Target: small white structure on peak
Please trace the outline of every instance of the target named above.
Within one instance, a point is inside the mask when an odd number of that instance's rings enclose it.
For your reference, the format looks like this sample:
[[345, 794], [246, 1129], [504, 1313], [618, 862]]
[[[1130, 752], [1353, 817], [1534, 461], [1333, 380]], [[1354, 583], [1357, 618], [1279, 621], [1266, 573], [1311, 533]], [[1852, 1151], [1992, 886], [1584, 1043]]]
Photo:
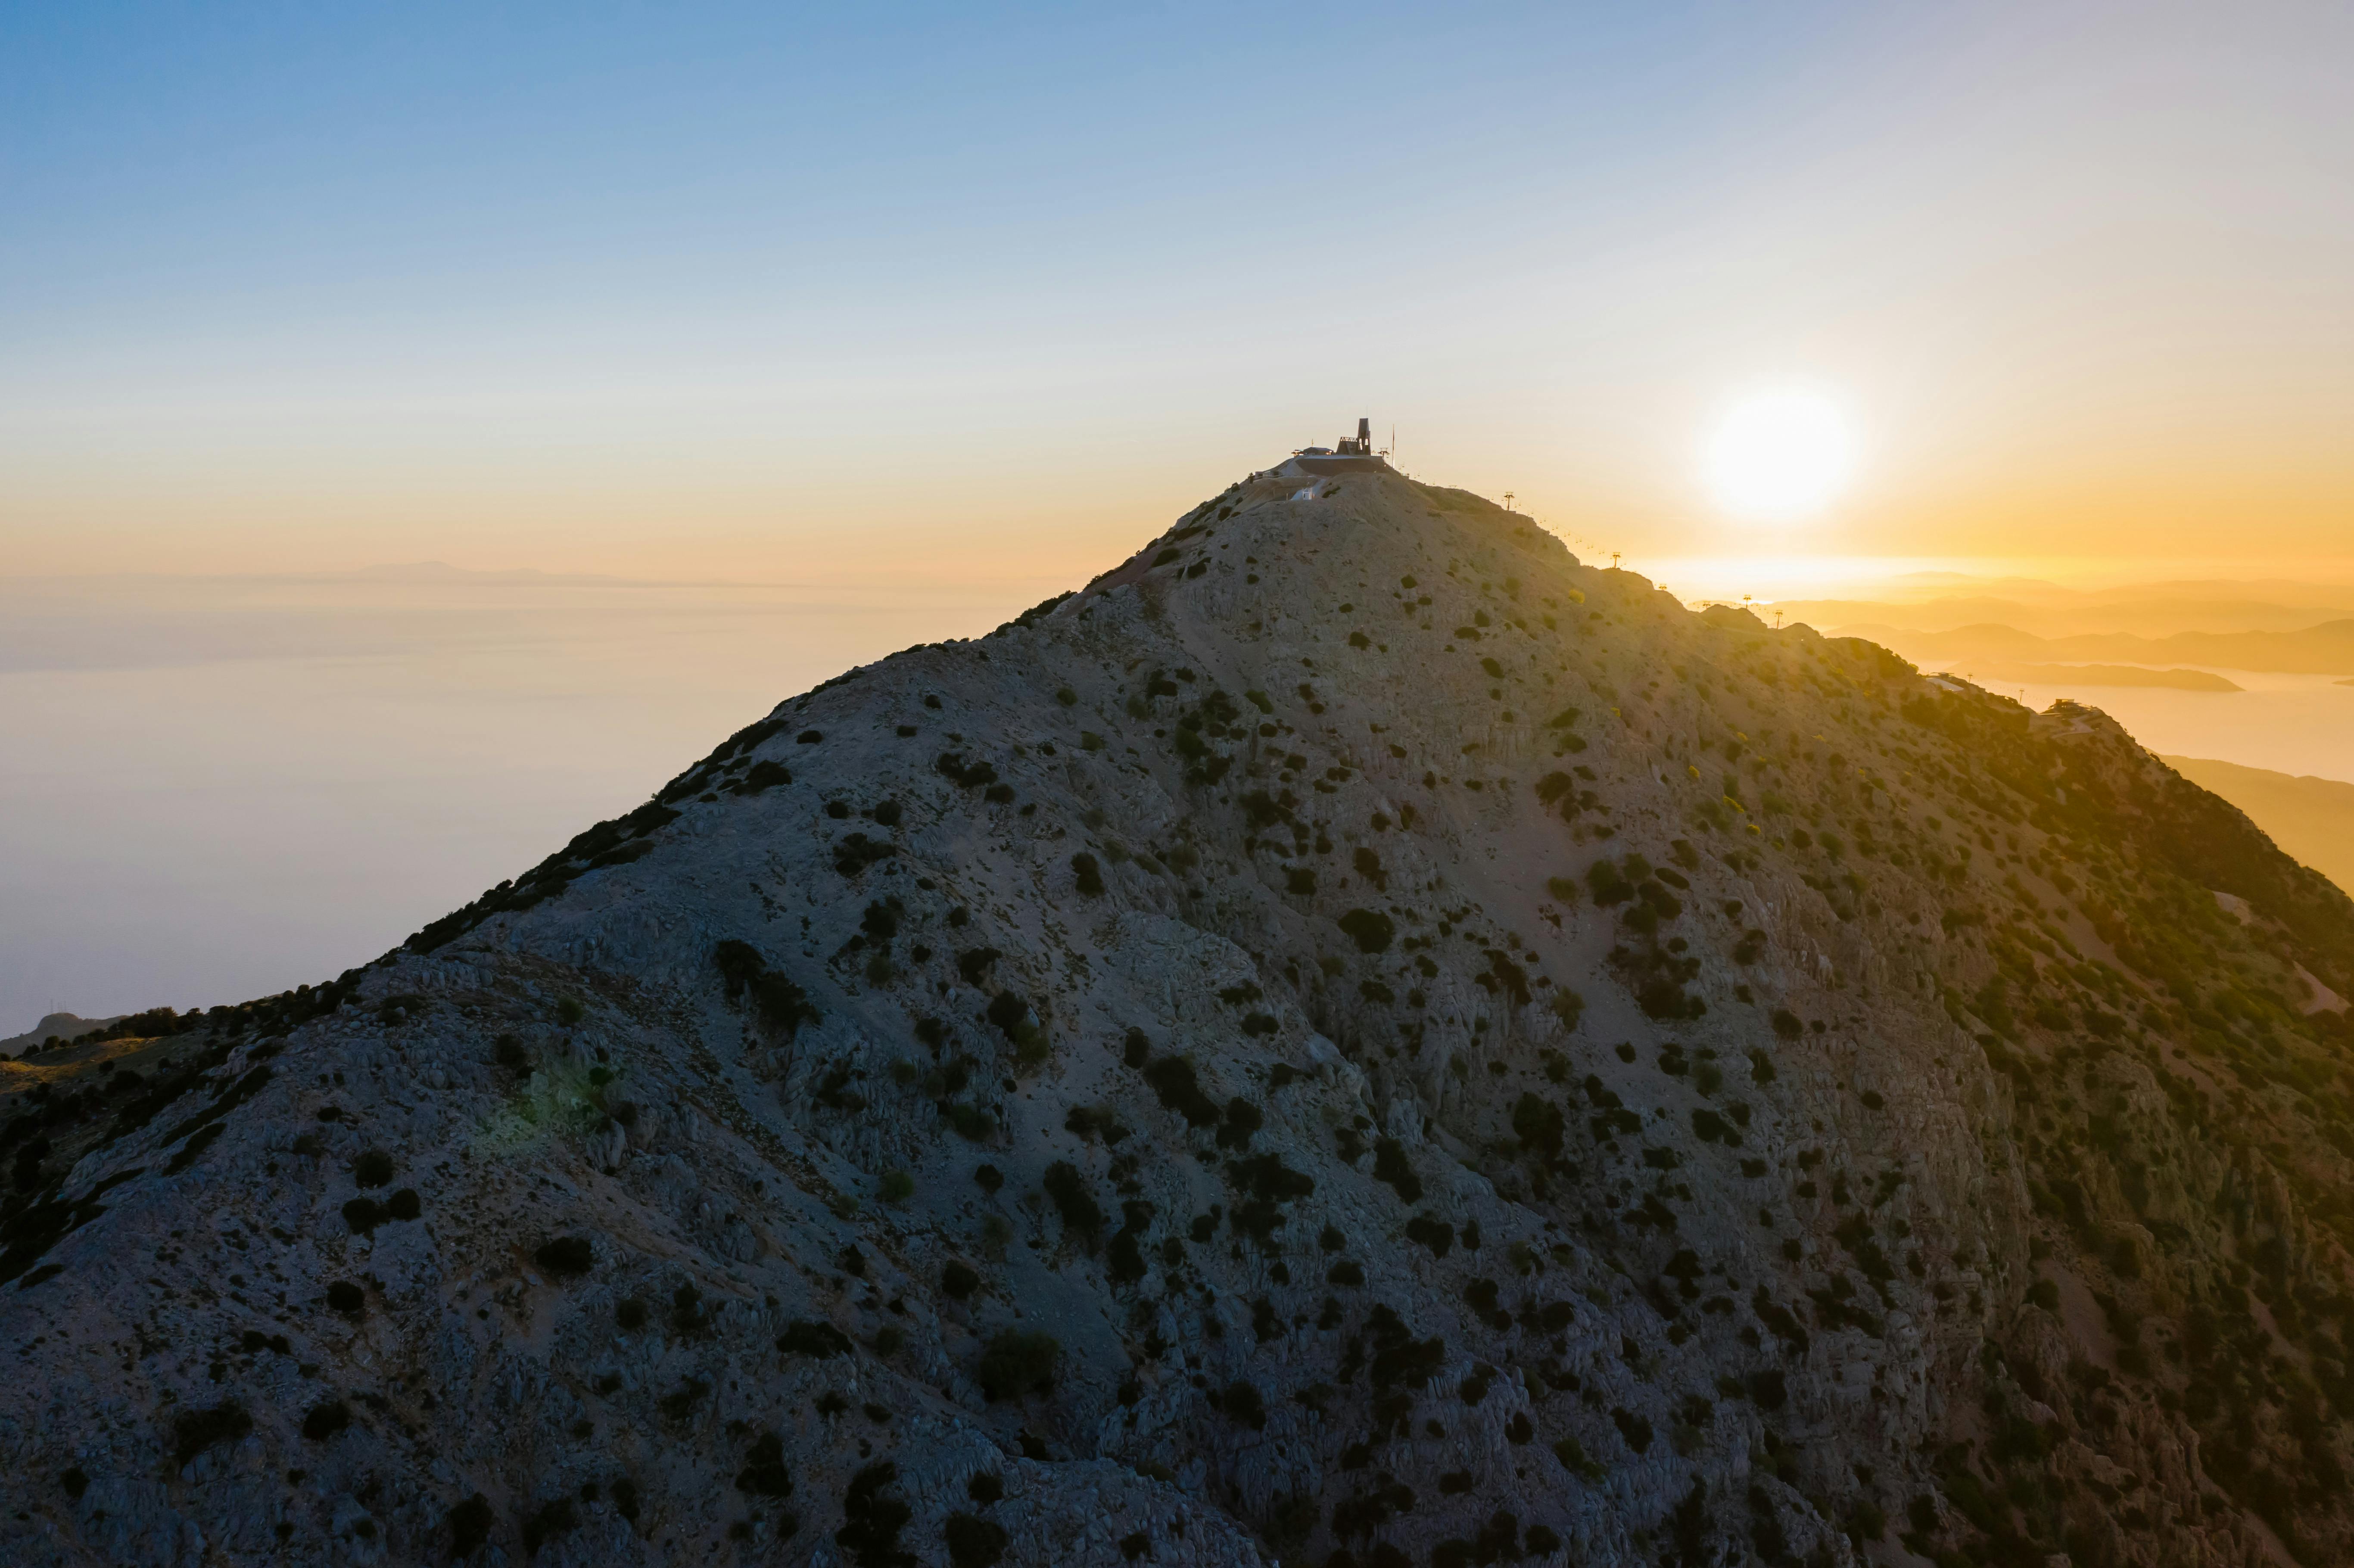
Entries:
[[1368, 418], [1360, 418], [1355, 437], [1342, 437], [1334, 448], [1312, 447], [1299, 450], [1270, 472], [1273, 478], [1321, 480], [1358, 472], [1394, 472], [1386, 461], [1387, 452], [1374, 450]]

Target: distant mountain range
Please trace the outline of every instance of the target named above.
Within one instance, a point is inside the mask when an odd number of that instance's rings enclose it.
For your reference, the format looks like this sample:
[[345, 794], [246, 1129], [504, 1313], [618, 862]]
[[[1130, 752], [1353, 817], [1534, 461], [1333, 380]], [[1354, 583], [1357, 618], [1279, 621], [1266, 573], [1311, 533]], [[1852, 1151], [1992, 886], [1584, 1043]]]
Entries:
[[1971, 624], [1943, 631], [1922, 631], [1883, 622], [1829, 624], [1837, 632], [1881, 642], [1917, 662], [1943, 662], [1962, 658], [2039, 663], [2094, 661], [2156, 666], [2182, 665], [2279, 673], [2354, 675], [2354, 619], [2342, 619], [2291, 631], [2180, 632], [2157, 637], [2123, 633], [2091, 633], [2045, 638], [1997, 623]]
[[15, 1056], [54, 1037], [69, 1041], [119, 1022], [122, 1015], [97, 1018], [83, 1018], [68, 1011], [47, 1014], [30, 1030], [21, 1034], [0, 1040], [0, 1055]]
[[2097, 664], [2048, 664], [2004, 662], [1978, 662], [1967, 673], [1982, 683], [2074, 686], [2114, 686], [2170, 689], [2221, 694], [2239, 693], [2246, 689], [2223, 676], [2206, 671], [2188, 669], [2149, 669], [2130, 665]]
[[2354, 612], [2354, 585], [2281, 580], [2173, 580], [2083, 591], [2032, 578], [1981, 578], [1951, 574], [1916, 574], [1881, 584], [1871, 599], [1777, 600], [1777, 607], [1819, 625], [1828, 610], [1845, 609], [1830, 619], [1855, 619], [1854, 611], [1920, 629], [1941, 629], [1992, 619], [2049, 635], [2097, 630], [2135, 630], [2150, 636], [2182, 630], [2289, 630]]

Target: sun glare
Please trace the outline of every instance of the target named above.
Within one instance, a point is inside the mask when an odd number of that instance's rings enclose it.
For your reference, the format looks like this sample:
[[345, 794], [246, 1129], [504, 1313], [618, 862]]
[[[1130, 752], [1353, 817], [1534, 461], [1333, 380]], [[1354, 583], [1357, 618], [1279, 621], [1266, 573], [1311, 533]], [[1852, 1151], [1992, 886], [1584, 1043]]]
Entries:
[[1808, 389], [1787, 388], [1748, 395], [1729, 406], [1705, 445], [1702, 473], [1711, 493], [1729, 514], [1750, 523], [1793, 523], [1819, 514], [1846, 488], [1855, 467], [1855, 443], [1845, 416], [1829, 397]]

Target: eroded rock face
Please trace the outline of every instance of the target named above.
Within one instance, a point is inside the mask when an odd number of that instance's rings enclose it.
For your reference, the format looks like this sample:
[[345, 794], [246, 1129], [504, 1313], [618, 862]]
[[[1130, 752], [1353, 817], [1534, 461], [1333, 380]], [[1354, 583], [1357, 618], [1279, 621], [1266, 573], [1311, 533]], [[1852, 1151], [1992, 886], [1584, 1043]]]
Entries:
[[2042, 714], [1927, 681], [1882, 650], [1677, 603], [1473, 496], [1370, 475], [1309, 501], [1273, 481], [1233, 488], [1108, 576], [979, 641], [912, 650], [789, 701], [632, 812], [335, 984], [206, 1016], [118, 1024], [113, 1040], [5, 1066], [13, 1192], [1, 1269], [0, 1550], [16, 1563], [431, 1561], [1152, 1563], [1836, 1563], [1959, 1552], [1963, 1561], [2168, 1563], [2345, 1559], [2347, 1031], [2310, 987], [2354, 988], [2349, 904], [2087, 709]]

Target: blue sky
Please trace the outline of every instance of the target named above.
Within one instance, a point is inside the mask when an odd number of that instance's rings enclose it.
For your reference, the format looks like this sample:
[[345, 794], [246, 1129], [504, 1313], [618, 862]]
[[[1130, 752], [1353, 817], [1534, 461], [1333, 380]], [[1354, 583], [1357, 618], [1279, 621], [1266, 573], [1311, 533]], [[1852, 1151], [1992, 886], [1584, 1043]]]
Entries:
[[2234, 504], [2273, 518], [2282, 552], [2311, 554], [2345, 514], [2328, 436], [2347, 394], [2349, 117], [2330, 78], [2354, 35], [2343, 13], [2313, 6], [1786, 6], [795, 9], [741, 6], [19, 6], [0, 19], [0, 461], [20, 476], [0, 515], [0, 546], [37, 569], [90, 569], [131, 552], [184, 570], [446, 556], [478, 564], [692, 571], [866, 560], [832, 521], [856, 505], [883, 565], [961, 513], [1071, 567], [1267, 457], [1371, 411], [1433, 477], [1522, 493], [1567, 530], [1653, 550], [1731, 547], [1691, 482], [1689, 454], [1711, 406], [1750, 379], [1801, 374], [1851, 397], [1871, 458], [1850, 511], [1798, 547], [1905, 554], [2015, 553], [2081, 514], [2094, 554], [2139, 517], [2183, 554]]

